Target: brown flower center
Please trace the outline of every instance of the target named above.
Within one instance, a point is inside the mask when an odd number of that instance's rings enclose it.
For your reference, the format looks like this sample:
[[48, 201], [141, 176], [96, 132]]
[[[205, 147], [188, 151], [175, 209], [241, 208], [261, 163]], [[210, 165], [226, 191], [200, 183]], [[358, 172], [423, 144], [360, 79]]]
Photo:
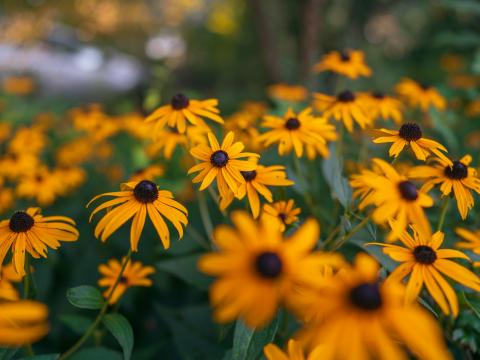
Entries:
[[468, 175], [468, 168], [466, 165], [459, 161], [454, 161], [452, 167], [448, 166], [444, 168], [444, 173], [447, 177], [451, 179], [460, 180], [466, 178]]
[[171, 100], [171, 105], [175, 110], [179, 110], [187, 108], [189, 105], [189, 99], [184, 94], [180, 93], [177, 93], [179, 94], [174, 95]]
[[9, 223], [9, 227], [11, 231], [18, 233], [22, 232], [26, 232], [32, 228], [34, 224], [34, 220], [32, 216], [23, 211], [18, 211], [14, 213], [10, 219]]
[[210, 160], [211, 164], [216, 167], [225, 167], [229, 160], [229, 156], [228, 155], [225, 151], [221, 150], [218, 150], [211, 154]]
[[434, 263], [437, 258], [436, 252], [429, 246], [424, 245], [420, 245], [415, 247], [413, 253], [416, 261], [422, 264], [430, 264]]
[[151, 203], [158, 199], [158, 189], [155, 183], [147, 180], [141, 180], [135, 187], [133, 191], [134, 196], [137, 201], [144, 203]]
[[409, 181], [403, 181], [398, 184], [398, 188], [403, 199], [407, 200], [408, 201], [415, 201], [418, 197], [418, 193], [417, 189], [413, 183]]
[[349, 90], [345, 90], [337, 95], [337, 97], [338, 101], [343, 102], [351, 102], [355, 100], [355, 96], [354, 93]]
[[419, 125], [415, 123], [405, 123], [400, 127], [399, 132], [399, 136], [406, 140], [407, 141], [414, 141], [419, 140], [422, 136], [422, 131]]
[[370, 311], [379, 309], [382, 305], [382, 298], [379, 287], [379, 285], [376, 281], [375, 283], [364, 283], [357, 286], [350, 290], [349, 295], [350, 302], [356, 307], [362, 310]]
[[255, 262], [255, 266], [257, 271], [259, 275], [265, 278], [272, 279], [277, 278], [281, 274], [283, 266], [282, 262], [280, 258], [277, 253], [271, 252], [264, 252], [257, 256]]
[[301, 124], [298, 118], [292, 117], [294, 118], [291, 118], [287, 119], [286, 124], [285, 122], [285, 127], [289, 130], [295, 130], [299, 128]]

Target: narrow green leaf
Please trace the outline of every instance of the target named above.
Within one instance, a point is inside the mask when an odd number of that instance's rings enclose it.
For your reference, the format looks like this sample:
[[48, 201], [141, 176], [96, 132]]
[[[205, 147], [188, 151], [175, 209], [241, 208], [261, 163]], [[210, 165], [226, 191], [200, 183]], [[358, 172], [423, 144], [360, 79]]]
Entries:
[[201, 290], [205, 290], [209, 287], [211, 280], [206, 276], [199, 272], [197, 265], [199, 258], [200, 254], [194, 254], [181, 257], [176, 257], [172, 259], [164, 260], [156, 263], [157, 268], [179, 278], [187, 283], [187, 284], [192, 285]]
[[54, 354], [45, 354], [33, 356], [23, 357], [18, 360], [55, 360], [59, 358], [60, 354], [56, 353]]
[[263, 350], [264, 346], [273, 340], [278, 329], [279, 323], [278, 315], [276, 316], [269, 325], [264, 328], [255, 330], [251, 329], [245, 325], [242, 321], [238, 320], [235, 327], [233, 345], [231, 356], [231, 360], [249, 360], [258, 358]]
[[73, 288], [67, 289], [67, 298], [70, 303], [74, 306], [78, 308], [87, 309], [99, 309], [103, 306], [104, 302], [103, 296], [98, 289], [92, 286], [84, 285]]
[[71, 314], [64, 314], [59, 317], [60, 322], [61, 322], [68, 327], [74, 332], [77, 334], [81, 335], [86, 332], [90, 325], [91, 325], [92, 321], [90, 318], [81, 315]]
[[133, 331], [129, 322], [125, 317], [119, 314], [107, 314], [103, 319], [103, 323], [110, 332], [116, 339], [122, 348], [125, 360], [130, 360], [132, 352], [134, 343], [134, 336]]
[[103, 347], [95, 347], [91, 348], [88, 348], [81, 350], [77, 353], [73, 354], [68, 360], [90, 360], [94, 359], [109, 360], [122, 360], [122, 356], [119, 352], [111, 350], [107, 348]]
[[348, 208], [351, 202], [352, 196], [352, 189], [349, 184], [348, 180], [343, 176], [343, 159], [337, 155], [336, 149], [335, 145], [331, 144], [329, 148], [330, 152], [329, 158], [323, 160], [322, 165], [322, 170], [324, 177], [326, 181], [330, 187], [332, 193], [332, 197], [337, 199], [343, 207]]

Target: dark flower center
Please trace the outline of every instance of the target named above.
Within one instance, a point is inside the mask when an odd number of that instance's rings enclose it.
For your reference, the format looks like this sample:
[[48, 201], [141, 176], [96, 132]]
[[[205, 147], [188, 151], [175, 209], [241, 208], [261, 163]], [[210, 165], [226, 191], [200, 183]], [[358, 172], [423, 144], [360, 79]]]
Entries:
[[400, 127], [399, 132], [399, 136], [406, 140], [407, 141], [414, 141], [419, 140], [422, 136], [422, 131], [419, 125], [415, 123], [405, 123]]
[[155, 183], [147, 180], [141, 180], [135, 187], [133, 191], [134, 196], [137, 201], [144, 203], [151, 203], [158, 199], [158, 189]]
[[283, 223], [285, 223], [287, 218], [287, 215], [284, 213], [279, 213], [278, 216]]
[[466, 165], [459, 161], [454, 161], [452, 166], [447, 166], [444, 171], [445, 175], [449, 178], [458, 180], [466, 178], [468, 175], [468, 168]]
[[423, 90], [427, 90], [431, 88], [431, 85], [421, 82], [423, 83], [419, 83], [419, 85]]
[[246, 181], [251, 181], [255, 179], [257, 175], [257, 172], [254, 170], [250, 171], [241, 171], [241, 173], [243, 177]]
[[342, 102], [351, 102], [355, 100], [355, 96], [350, 90], [346, 90], [337, 95], [337, 99]]
[[14, 213], [10, 219], [9, 224], [9, 228], [14, 232], [20, 233], [21, 232], [25, 232], [29, 230], [33, 227], [34, 223], [34, 220], [32, 216], [23, 211], [18, 211]]
[[295, 130], [299, 128], [301, 124], [299, 120], [296, 118], [290, 118], [286, 120], [285, 127], [289, 130]]
[[403, 181], [398, 184], [398, 188], [403, 199], [410, 201], [415, 201], [418, 197], [418, 193], [417, 189], [413, 183], [409, 181]]
[[128, 281], [127, 277], [123, 276], [121, 276], [120, 280], [119, 278], [119, 283], [121, 284], [125, 284], [125, 286], [128, 282]]
[[350, 291], [349, 295], [351, 303], [358, 308], [362, 310], [366, 310], [370, 311], [379, 309], [382, 304], [382, 299], [379, 287], [379, 284], [375, 282], [376, 283], [367, 283], [361, 284], [355, 287]]
[[176, 110], [180, 110], [188, 107], [189, 105], [189, 99], [184, 94], [180, 93], [179, 93], [175, 95], [174, 95], [171, 100], [171, 106]]
[[375, 91], [371, 93], [372, 97], [376, 98], [377, 99], [383, 99], [385, 96], [385, 94], [379, 91]]
[[437, 258], [436, 252], [429, 246], [423, 245], [419, 245], [421, 246], [416, 246], [413, 252], [416, 261], [422, 264], [430, 264], [434, 263]]
[[342, 62], [348, 62], [350, 59], [350, 55], [346, 52], [344, 51], [340, 53], [340, 58]]
[[282, 262], [280, 258], [276, 253], [272, 252], [264, 252], [257, 256], [255, 261], [255, 265], [256, 269], [261, 276], [266, 278], [273, 279], [279, 276], [282, 270]]
[[229, 159], [228, 155], [225, 151], [221, 150], [218, 150], [211, 154], [210, 160], [211, 164], [216, 167], [223, 167], [227, 164]]

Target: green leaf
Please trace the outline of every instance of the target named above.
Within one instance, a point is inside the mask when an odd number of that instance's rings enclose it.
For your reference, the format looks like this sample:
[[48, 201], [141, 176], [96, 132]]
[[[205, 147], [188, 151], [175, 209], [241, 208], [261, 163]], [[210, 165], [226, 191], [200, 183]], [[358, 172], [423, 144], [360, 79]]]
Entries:
[[264, 328], [255, 330], [246, 326], [242, 321], [238, 320], [235, 327], [233, 345], [231, 357], [232, 360], [247, 360], [256, 359], [262, 352], [265, 345], [273, 341], [279, 325], [279, 320], [277, 315], [269, 325]]
[[84, 285], [73, 288], [67, 289], [67, 298], [70, 303], [74, 306], [78, 308], [87, 309], [99, 309], [103, 306], [104, 302], [103, 296], [98, 289], [92, 286]]
[[59, 353], [54, 353], [56, 354], [45, 354], [33, 356], [23, 357], [18, 360], [54, 360], [58, 359], [60, 355]]
[[129, 360], [131, 357], [134, 341], [134, 336], [133, 331], [129, 322], [125, 317], [119, 314], [107, 314], [103, 319], [103, 323], [110, 332], [116, 339], [122, 348], [125, 360]]
[[64, 314], [59, 317], [60, 322], [61, 322], [68, 327], [74, 332], [77, 334], [81, 335], [85, 333], [90, 326], [92, 322], [93, 321], [89, 318], [81, 315], [71, 314]]
[[104, 347], [96, 347], [92, 348], [87, 348], [82, 350], [77, 353], [73, 354], [68, 360], [90, 360], [94, 359], [109, 360], [122, 360], [123, 358], [119, 352], [108, 349]]
[[201, 254], [195, 254], [193, 255], [189, 255], [182, 257], [176, 257], [172, 259], [164, 260], [156, 263], [157, 268], [179, 278], [184, 281], [188, 284], [193, 286], [199, 289], [203, 290], [207, 290], [212, 280], [198, 271], [197, 265], [200, 255]]
[[13, 358], [17, 352], [18, 350], [18, 348], [0, 348], [0, 360], [9, 360]]
[[352, 189], [349, 184], [348, 180], [343, 176], [343, 159], [337, 155], [336, 148], [334, 144], [329, 145], [330, 153], [329, 158], [323, 160], [322, 165], [322, 170], [324, 177], [326, 181], [330, 187], [332, 193], [332, 197], [337, 199], [341, 204], [344, 208], [348, 208], [351, 202], [352, 196]]

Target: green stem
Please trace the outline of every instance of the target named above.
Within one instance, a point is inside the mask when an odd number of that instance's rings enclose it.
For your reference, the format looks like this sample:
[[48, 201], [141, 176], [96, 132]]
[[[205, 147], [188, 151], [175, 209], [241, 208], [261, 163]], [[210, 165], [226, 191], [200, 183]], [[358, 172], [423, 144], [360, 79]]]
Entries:
[[316, 212], [314, 203], [312, 198], [308, 192], [307, 190], [306, 181], [304, 177], [302, 172], [299, 158], [294, 154], [293, 155], [293, 160], [296, 175], [298, 180], [298, 184], [302, 192], [303, 196], [304, 199], [312, 215], [316, 216]]
[[210, 240], [212, 239], [213, 229], [211, 218], [209, 213], [208, 206], [206, 199], [203, 193], [202, 192], [198, 192], [198, 201], [201, 218], [203, 224], [206, 232], [209, 239]]
[[367, 216], [359, 223], [347, 233], [340, 238], [338, 242], [334, 245], [331, 251], [335, 251], [342, 246], [355, 234], [360, 230], [370, 221], [371, 215], [371, 214]]
[[132, 255], [132, 250], [130, 248], [124, 260], [120, 271], [113, 285], [111, 290], [94, 322], [90, 326], [89, 328], [77, 342], [69, 349], [60, 356], [58, 360], [62, 360], [66, 359], [76, 352], [90, 337], [101, 322], [107, 311], [111, 297], [112, 297], [115, 290], [118, 285], [126, 267], [130, 260]]
[[437, 231], [441, 231], [443, 227], [445, 220], [448, 208], [450, 197], [451, 196], [446, 196], [444, 200], [442, 205], [441, 210], [439, 221], [437, 227]]
[[[24, 263], [25, 275], [23, 278], [23, 298], [27, 300], [29, 299], [30, 293], [31, 274], [30, 271], [30, 258], [28, 253], [25, 253], [25, 261]], [[30, 357], [34, 356], [34, 352], [33, 348], [31, 344], [27, 344], [26, 346], [25, 344], [25, 350], [26, 354]]]

